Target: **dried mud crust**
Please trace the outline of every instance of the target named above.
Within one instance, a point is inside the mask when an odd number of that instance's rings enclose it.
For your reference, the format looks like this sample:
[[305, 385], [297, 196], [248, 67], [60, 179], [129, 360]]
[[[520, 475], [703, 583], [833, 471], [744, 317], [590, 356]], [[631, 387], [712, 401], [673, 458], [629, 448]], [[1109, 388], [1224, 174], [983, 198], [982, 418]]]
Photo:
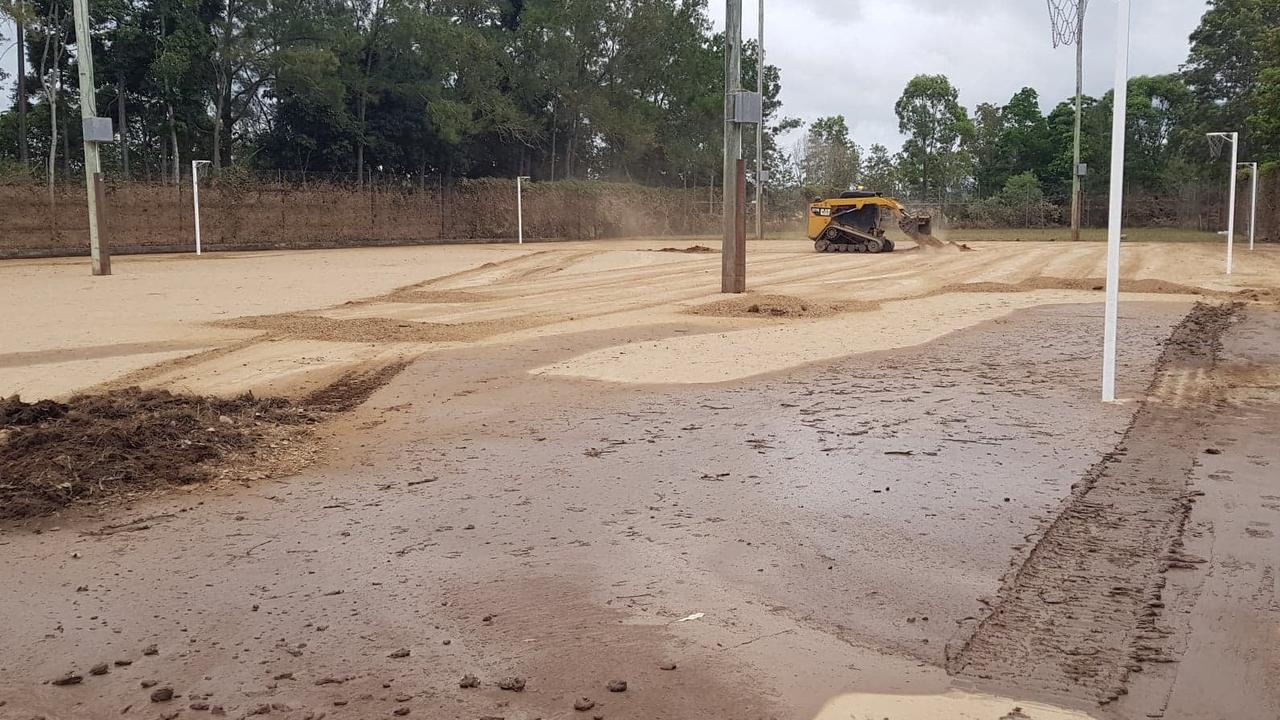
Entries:
[[[1197, 304], [1167, 339], [1147, 394], [1118, 445], [1080, 479], [1059, 515], [1048, 525], [1021, 566], [1008, 576], [991, 612], [961, 643], [948, 648], [947, 669], [951, 673], [1044, 690], [1059, 695], [1108, 703], [1125, 693], [1129, 676], [1147, 663], [1172, 662], [1168, 628], [1161, 623], [1162, 592], [1168, 570], [1195, 567], [1201, 560], [1185, 554], [1181, 537], [1194, 498], [1188, 480], [1203, 446], [1205, 409], [1215, 400], [1211, 376], [1221, 350], [1221, 338], [1244, 306], [1238, 303], [1223, 305]], [[1180, 404], [1160, 402], [1167, 375], [1184, 374], [1190, 369], [1205, 379], [1194, 387], [1179, 384]]]
[[51, 513], [74, 503], [93, 502], [213, 479], [230, 471], [248, 475], [275, 474], [298, 469], [310, 459], [312, 427], [330, 415], [354, 408], [406, 366], [400, 363], [345, 377], [296, 403], [282, 398], [257, 398], [248, 393], [232, 399], [176, 394], [163, 390], [144, 390], [136, 387], [76, 396], [63, 403], [47, 400], [26, 404], [15, 396], [0, 403], [0, 520], [12, 520]]

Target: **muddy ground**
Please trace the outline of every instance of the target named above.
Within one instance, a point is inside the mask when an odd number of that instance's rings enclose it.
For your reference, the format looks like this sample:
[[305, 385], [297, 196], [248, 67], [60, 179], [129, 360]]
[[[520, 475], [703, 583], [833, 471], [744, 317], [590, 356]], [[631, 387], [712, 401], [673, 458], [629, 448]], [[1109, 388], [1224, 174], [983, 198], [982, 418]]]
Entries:
[[[267, 388], [310, 399], [350, 369], [399, 368], [362, 406], [315, 426], [317, 463], [294, 475], [192, 486], [0, 527], [0, 718], [312, 717], [541, 718], [860, 718], [1211, 719], [1280, 717], [1275, 464], [1280, 412], [1280, 316], [1264, 283], [1209, 281], [1190, 263], [1155, 247], [1133, 257], [1129, 277], [1166, 283], [1124, 296], [1118, 404], [1097, 403], [1101, 308], [1088, 285], [1100, 259], [1093, 250], [1033, 248], [1018, 258], [998, 252], [813, 263], [811, 254], [758, 257], [756, 297], [700, 315], [718, 257], [574, 248], [490, 260], [492, 249], [422, 282], [390, 282], [343, 302], [336, 279], [329, 310], [278, 294], [253, 304], [239, 294], [183, 308], [217, 324], [174, 328], [169, 310], [126, 322], [127, 344], [109, 351], [87, 327], [75, 348], [39, 347], [55, 334], [34, 325], [23, 349], [0, 357], [0, 377], [108, 391], [123, 382], [220, 394]], [[158, 272], [120, 288], [141, 299], [168, 276]], [[432, 323], [452, 325], [450, 339], [404, 339]], [[130, 367], [162, 346], [177, 356]]]
[[[1187, 302], [1126, 305], [1122, 392], [1151, 396], [1138, 406], [1096, 403], [1096, 305], [1058, 305], [1025, 310], [904, 353], [881, 353], [718, 386], [624, 386], [563, 378], [528, 384], [520, 370], [623, 338], [617, 330], [527, 341], [485, 358], [464, 350], [436, 353], [409, 367], [328, 434], [331, 461], [295, 477], [241, 488], [170, 495], [101, 515], [9, 530], [0, 540], [7, 562], [0, 600], [7, 639], [0, 695], [12, 717], [200, 717], [217, 705], [231, 716], [432, 717], [811, 718], [844, 703], [875, 704], [856, 693], [923, 695], [963, 703], [955, 688], [1007, 697], [1009, 706], [1070, 708], [1097, 717], [1214, 718], [1205, 691], [1236, 703], [1233, 717], [1270, 717], [1276, 712], [1275, 645], [1265, 638], [1277, 619], [1273, 567], [1275, 384], [1280, 314], [1257, 305], [1208, 321]], [[1077, 538], [1067, 527], [1084, 511], [1104, 537]], [[1029, 653], [1028, 664], [1008, 663], [1000, 644], [1012, 640]], [[130, 523], [141, 530], [99, 536], [93, 530]], [[525, 680], [521, 693], [497, 688], [507, 676]], [[1127, 530], [1135, 523], [1163, 528], [1153, 537]], [[151, 692], [171, 687], [176, 699], [152, 703]], [[1153, 609], [1151, 591], [1177, 586]], [[1184, 342], [1207, 322], [1208, 341]], [[70, 673], [83, 677], [75, 686], [52, 685]], [[479, 688], [458, 687], [467, 674], [480, 679]], [[595, 704], [588, 712], [573, 709], [583, 695]], [[626, 692], [608, 692], [612, 680], [626, 680]]]

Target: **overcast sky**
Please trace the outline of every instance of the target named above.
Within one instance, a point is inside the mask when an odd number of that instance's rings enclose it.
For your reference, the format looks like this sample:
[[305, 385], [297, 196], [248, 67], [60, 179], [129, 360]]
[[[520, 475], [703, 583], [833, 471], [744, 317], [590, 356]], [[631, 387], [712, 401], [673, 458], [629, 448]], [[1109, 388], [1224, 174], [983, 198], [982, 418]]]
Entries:
[[[866, 147], [877, 141], [896, 151], [901, 143], [893, 107], [907, 81], [918, 73], [946, 73], [959, 90], [961, 102], [970, 109], [982, 102], [1004, 103], [1024, 85], [1037, 88], [1046, 111], [1074, 93], [1074, 50], [1067, 48], [1052, 49], [1046, 5], [1042, 0], [766, 0], [766, 59], [781, 69], [785, 114], [809, 121], [824, 115], [844, 114], [856, 142]], [[1187, 56], [1188, 38], [1207, 6], [1205, 0], [1133, 0], [1131, 75], [1175, 72]], [[1092, 0], [1086, 18], [1085, 89], [1098, 96], [1113, 86], [1116, 0]], [[17, 68], [11, 24], [0, 24], [0, 64], [12, 75]], [[755, 37], [758, 0], [745, 0], [744, 35]], [[724, 26], [725, 0], [710, 0], [712, 20], [718, 29]], [[0, 94], [0, 110], [10, 104], [12, 77]]]
[[[1052, 48], [1045, 0], [766, 0], [766, 61], [781, 68], [783, 113], [807, 121], [826, 115], [844, 114], [855, 141], [865, 147], [879, 141], [895, 152], [902, 144], [893, 107], [909, 79], [917, 74], [947, 74], [959, 91], [961, 103], [970, 109], [983, 102], [1003, 103], [1025, 85], [1038, 89], [1045, 112], [1075, 93], [1074, 48]], [[1187, 57], [1188, 37], [1207, 8], [1206, 0], [1134, 0], [1129, 71], [1134, 75], [1175, 72]], [[1114, 86], [1116, 0], [1091, 0], [1085, 16], [1085, 93], [1100, 95]], [[745, 0], [744, 36], [755, 38], [758, 0]], [[711, 15], [716, 28], [724, 28], [725, 0], [711, 0]]]

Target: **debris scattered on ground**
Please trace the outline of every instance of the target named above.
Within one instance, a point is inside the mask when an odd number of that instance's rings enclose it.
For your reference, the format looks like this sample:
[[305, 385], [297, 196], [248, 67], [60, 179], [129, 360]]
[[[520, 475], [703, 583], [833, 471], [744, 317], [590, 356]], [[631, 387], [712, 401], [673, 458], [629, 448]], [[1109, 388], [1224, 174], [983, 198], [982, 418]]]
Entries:
[[145, 647], [141, 653], [145, 656], [153, 656], [158, 654], [158, 647], [156, 644], [152, 644]]
[[705, 616], [706, 613], [698, 612], [679, 619], [674, 622], [680, 623], [697, 620]]
[[401, 648], [394, 651], [389, 654], [388, 657], [393, 659], [397, 659], [409, 657], [411, 653], [408, 648]]
[[588, 711], [595, 707], [595, 702], [589, 698], [585, 697], [577, 699], [574, 703], [574, 708], [576, 711], [583, 712]]
[[606, 687], [609, 692], [616, 693], [626, 692], [628, 685], [625, 680], [613, 680], [608, 683]]
[[477, 688], [480, 686], [480, 680], [476, 675], [467, 674], [459, 681], [459, 687], [464, 689]]
[[673, 662], [667, 662], [659, 665], [659, 669], [666, 671], [672, 671], [677, 669], [678, 665]]
[[93, 666], [89, 671], [90, 675], [98, 676], [107, 674], [109, 670], [109, 665], [104, 661]]

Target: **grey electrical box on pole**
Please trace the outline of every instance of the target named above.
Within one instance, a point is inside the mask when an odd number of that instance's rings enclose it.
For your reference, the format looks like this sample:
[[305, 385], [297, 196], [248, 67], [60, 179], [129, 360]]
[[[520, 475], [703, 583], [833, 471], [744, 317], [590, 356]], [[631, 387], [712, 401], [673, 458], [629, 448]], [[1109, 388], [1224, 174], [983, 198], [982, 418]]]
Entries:
[[762, 122], [763, 113], [761, 96], [757, 93], [748, 91], [737, 91], [732, 93], [734, 110], [733, 115], [733, 121], [740, 124], [758, 124]]
[[[93, 71], [93, 62], [88, 9], [88, 0], [74, 0], [74, 21], [75, 27], [80, 101], [84, 134], [84, 170], [86, 178], [89, 236], [93, 275], [111, 275], [109, 248], [101, 238], [103, 206], [105, 195], [102, 180], [98, 146], [98, 142], [114, 140], [110, 120], [96, 117], [96, 88]], [[102, 123], [105, 119], [105, 133]]]
[[115, 135], [111, 119], [100, 117], [84, 117], [82, 120], [82, 132], [84, 140], [99, 143], [109, 143], [115, 141]]

